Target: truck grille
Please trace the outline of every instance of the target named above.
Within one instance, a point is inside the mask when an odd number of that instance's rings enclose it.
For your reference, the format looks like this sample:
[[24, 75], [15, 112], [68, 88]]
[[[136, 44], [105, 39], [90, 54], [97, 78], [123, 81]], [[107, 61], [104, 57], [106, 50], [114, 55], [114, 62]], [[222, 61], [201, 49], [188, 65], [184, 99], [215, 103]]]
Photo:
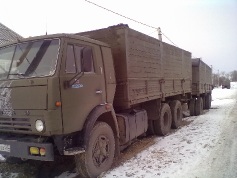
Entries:
[[31, 127], [30, 120], [29, 118], [0, 118], [0, 130], [3, 131], [8, 131], [12, 132], [17, 131], [24, 132], [28, 132], [32, 131]]

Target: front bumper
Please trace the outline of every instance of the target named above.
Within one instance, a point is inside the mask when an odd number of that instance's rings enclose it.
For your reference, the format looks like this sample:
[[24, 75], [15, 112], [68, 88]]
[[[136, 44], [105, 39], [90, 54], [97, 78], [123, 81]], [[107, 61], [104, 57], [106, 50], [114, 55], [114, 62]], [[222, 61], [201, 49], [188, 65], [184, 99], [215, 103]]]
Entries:
[[[35, 140], [30, 137], [24, 137], [18, 138], [20, 137], [5, 136], [1, 136], [0, 139], [0, 154], [4, 156], [21, 158], [28, 159], [38, 160], [45, 161], [53, 161], [54, 159], [54, 152], [52, 143], [39, 143], [32, 141]], [[45, 149], [45, 154], [44, 156], [38, 155], [34, 155], [30, 154], [30, 147], [34, 147], [43, 148]]]

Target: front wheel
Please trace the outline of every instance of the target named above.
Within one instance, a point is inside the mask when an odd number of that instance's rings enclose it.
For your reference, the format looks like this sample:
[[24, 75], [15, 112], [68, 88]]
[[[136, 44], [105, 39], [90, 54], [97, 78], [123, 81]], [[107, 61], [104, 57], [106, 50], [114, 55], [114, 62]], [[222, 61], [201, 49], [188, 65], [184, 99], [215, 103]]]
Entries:
[[111, 128], [107, 123], [103, 122], [98, 122], [94, 127], [91, 132], [88, 140], [86, 144], [86, 149], [85, 153], [75, 155], [75, 161], [77, 170], [80, 175], [80, 177], [95, 177], [99, 176], [102, 172], [106, 171], [111, 167], [115, 153], [115, 141], [113, 132]]

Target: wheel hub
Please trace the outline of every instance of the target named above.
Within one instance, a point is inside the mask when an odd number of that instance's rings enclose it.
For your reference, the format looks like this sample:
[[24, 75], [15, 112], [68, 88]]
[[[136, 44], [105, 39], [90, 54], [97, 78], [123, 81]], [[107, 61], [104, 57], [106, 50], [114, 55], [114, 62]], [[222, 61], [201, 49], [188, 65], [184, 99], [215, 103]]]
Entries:
[[93, 160], [94, 164], [98, 167], [106, 161], [108, 157], [109, 149], [109, 141], [106, 136], [99, 136], [97, 139], [95, 144], [93, 148]]

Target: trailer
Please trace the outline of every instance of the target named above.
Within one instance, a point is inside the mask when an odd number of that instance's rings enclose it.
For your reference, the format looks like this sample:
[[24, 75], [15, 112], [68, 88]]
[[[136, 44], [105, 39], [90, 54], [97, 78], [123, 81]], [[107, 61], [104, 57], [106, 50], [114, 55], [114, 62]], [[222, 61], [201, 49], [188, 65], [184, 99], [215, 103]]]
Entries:
[[192, 61], [192, 98], [189, 103], [190, 114], [191, 116], [195, 115], [199, 115], [203, 113], [203, 109], [210, 109], [211, 105], [211, 99], [212, 101], [211, 95], [213, 87], [212, 80], [212, 69], [199, 58], [193, 58]]

